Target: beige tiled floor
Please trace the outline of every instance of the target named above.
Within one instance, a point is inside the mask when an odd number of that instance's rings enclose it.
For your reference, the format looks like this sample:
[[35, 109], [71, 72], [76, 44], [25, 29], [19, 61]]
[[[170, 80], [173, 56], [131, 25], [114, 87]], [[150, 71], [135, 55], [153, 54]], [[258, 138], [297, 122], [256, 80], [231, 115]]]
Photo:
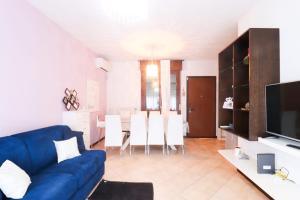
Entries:
[[[152, 148], [150, 156], [144, 155], [144, 147], [136, 147], [132, 156], [129, 155], [128, 150], [120, 156], [118, 149], [110, 149], [107, 154], [105, 179], [115, 181], [146, 182], [152, 182], [154, 185], [154, 190], [155, 200], [204, 200], [208, 199], [215, 200], [259, 200], [268, 199], [246, 179], [241, 175], [226, 161], [216, 151], [224, 147], [224, 142], [214, 139], [185, 139], [185, 153], [183, 156], [180, 152], [173, 152], [169, 155], [162, 155], [162, 148]], [[103, 149], [103, 142], [101, 142], [94, 147], [97, 149]]]

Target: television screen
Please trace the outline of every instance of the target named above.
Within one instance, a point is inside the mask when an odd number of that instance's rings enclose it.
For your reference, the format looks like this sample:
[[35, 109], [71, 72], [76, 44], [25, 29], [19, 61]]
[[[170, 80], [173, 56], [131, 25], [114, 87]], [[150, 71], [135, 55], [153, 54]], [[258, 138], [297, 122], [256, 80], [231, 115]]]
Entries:
[[267, 132], [273, 134], [280, 136], [289, 138], [300, 141], [300, 81], [296, 82], [286, 83], [270, 85], [266, 86], [266, 98], [267, 120]]

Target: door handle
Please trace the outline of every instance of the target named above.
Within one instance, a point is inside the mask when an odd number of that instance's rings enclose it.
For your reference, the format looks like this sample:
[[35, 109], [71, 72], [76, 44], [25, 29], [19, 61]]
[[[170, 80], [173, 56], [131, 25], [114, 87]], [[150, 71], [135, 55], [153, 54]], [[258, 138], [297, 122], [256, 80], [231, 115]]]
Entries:
[[190, 113], [195, 110], [193, 108], [189, 108], [188, 112]]

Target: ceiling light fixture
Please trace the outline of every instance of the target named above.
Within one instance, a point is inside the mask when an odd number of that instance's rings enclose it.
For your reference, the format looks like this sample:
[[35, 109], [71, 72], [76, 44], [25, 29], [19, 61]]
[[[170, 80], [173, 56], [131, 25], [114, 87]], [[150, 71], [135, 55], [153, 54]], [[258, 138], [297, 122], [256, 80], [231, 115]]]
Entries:
[[132, 23], [145, 20], [148, 18], [148, 0], [103, 0], [102, 3], [102, 7], [103, 11], [106, 15], [114, 20], [124, 23]]

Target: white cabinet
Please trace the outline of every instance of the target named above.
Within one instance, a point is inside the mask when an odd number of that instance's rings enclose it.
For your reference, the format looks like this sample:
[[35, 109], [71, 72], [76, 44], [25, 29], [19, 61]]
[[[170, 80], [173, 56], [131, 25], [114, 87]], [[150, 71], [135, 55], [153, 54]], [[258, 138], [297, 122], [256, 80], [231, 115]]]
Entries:
[[83, 137], [86, 149], [90, 149], [90, 146], [94, 144], [100, 140], [104, 136], [101, 136], [100, 130], [97, 126], [97, 119], [100, 114], [100, 112], [94, 111], [96, 112], [86, 111], [67, 111], [63, 112], [63, 125], [65, 125], [69, 126], [72, 130], [76, 131], [80, 131], [83, 132]]

